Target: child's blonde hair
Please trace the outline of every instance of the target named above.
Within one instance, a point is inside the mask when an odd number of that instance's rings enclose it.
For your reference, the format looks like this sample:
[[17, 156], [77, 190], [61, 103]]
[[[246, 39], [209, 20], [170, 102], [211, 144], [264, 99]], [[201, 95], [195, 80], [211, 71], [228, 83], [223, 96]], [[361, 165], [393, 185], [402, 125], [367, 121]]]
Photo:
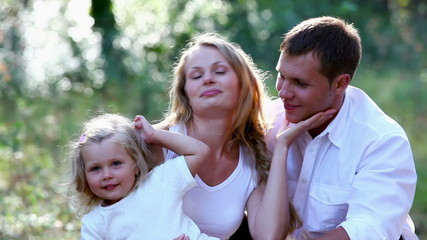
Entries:
[[82, 148], [87, 145], [93, 143], [99, 143], [107, 139], [123, 146], [125, 150], [135, 162], [135, 166], [139, 173], [136, 177], [134, 189], [148, 173], [153, 168], [158, 164], [153, 157], [149, 148], [141, 138], [138, 132], [134, 127], [130, 119], [117, 114], [103, 114], [95, 117], [84, 123], [81, 135], [78, 139], [71, 141], [68, 145], [69, 153], [69, 157], [71, 161], [72, 169], [72, 178], [68, 192], [71, 207], [75, 209], [80, 216], [88, 212], [96, 206], [103, 200], [94, 194], [89, 187], [85, 176], [84, 161], [82, 154]]

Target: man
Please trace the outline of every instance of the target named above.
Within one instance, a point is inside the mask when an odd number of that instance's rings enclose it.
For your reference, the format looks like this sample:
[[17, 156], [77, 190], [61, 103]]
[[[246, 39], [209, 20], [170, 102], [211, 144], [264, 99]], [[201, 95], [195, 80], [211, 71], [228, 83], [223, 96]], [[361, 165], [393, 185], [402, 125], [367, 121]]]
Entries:
[[295, 231], [293, 235], [296, 239], [392, 239], [418, 239], [414, 233], [414, 226], [408, 214], [413, 201], [416, 183], [416, 174], [412, 152], [407, 136], [401, 126], [389, 117], [360, 89], [350, 86], [361, 57], [361, 41], [357, 30], [351, 25], [340, 19], [329, 17], [318, 17], [301, 22], [286, 34], [280, 47], [281, 53], [277, 66], [278, 75], [276, 85], [281, 101], [281, 115], [276, 123], [287, 121], [293, 124], [306, 119], [318, 112], [332, 109], [336, 110], [335, 116], [319, 127], [313, 128], [298, 138], [291, 146], [288, 157], [288, 172], [289, 198], [303, 221], [303, 226]]

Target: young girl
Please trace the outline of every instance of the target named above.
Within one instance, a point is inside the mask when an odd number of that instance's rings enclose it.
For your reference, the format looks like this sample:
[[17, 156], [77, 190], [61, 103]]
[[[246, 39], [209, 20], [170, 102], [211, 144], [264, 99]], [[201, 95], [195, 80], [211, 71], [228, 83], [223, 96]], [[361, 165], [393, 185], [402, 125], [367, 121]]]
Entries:
[[[143, 116], [136, 116], [133, 125], [130, 120], [122, 116], [114, 114], [104, 114], [90, 120], [84, 124], [82, 134], [79, 140], [71, 143], [71, 155], [73, 178], [73, 187], [79, 200], [79, 212], [85, 214], [82, 219], [81, 239], [172, 239], [184, 233], [192, 239], [215, 239], [201, 233], [199, 229], [192, 220], [182, 213], [182, 195], [195, 184], [194, 176], [206, 157], [209, 153], [209, 148], [202, 142], [187, 136], [166, 131], [153, 129]], [[153, 158], [146, 144], [153, 144], [162, 146], [173, 151], [182, 156], [161, 165]]]

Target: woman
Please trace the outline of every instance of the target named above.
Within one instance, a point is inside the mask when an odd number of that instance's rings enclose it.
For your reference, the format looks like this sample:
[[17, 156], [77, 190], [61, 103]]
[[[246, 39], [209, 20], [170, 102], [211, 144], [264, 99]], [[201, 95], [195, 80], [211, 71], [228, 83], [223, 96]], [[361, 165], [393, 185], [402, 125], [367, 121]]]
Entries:
[[[284, 239], [288, 232], [294, 228], [295, 222], [289, 215], [289, 204], [287, 198], [286, 167], [272, 168], [269, 173], [271, 155], [266, 146], [264, 138], [268, 126], [262, 112], [264, 102], [268, 100], [263, 83], [263, 76], [251, 59], [238, 45], [229, 42], [214, 34], [207, 33], [192, 39], [176, 64], [174, 70], [174, 79], [170, 93], [171, 105], [165, 118], [158, 127], [186, 134], [204, 142], [211, 148], [211, 154], [196, 176], [197, 184], [184, 195], [184, 212], [198, 225], [202, 232], [221, 239], [228, 239], [238, 228], [243, 219], [246, 208], [250, 233], [254, 239]], [[166, 160], [176, 157], [175, 153], [167, 151]]]

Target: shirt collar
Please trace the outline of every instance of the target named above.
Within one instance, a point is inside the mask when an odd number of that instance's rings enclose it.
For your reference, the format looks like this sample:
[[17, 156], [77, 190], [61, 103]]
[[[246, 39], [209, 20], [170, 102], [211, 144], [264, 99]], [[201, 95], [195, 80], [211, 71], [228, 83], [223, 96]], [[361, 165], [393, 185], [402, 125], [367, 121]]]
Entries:
[[[337, 115], [331, 122], [323, 132], [316, 137], [320, 137], [327, 136], [331, 143], [339, 148], [343, 145], [342, 144], [345, 139], [342, 137], [344, 132], [346, 132], [346, 123], [348, 119], [350, 107], [350, 98], [347, 89], [345, 94], [344, 101]], [[351, 86], [348, 87], [351, 88]]]

